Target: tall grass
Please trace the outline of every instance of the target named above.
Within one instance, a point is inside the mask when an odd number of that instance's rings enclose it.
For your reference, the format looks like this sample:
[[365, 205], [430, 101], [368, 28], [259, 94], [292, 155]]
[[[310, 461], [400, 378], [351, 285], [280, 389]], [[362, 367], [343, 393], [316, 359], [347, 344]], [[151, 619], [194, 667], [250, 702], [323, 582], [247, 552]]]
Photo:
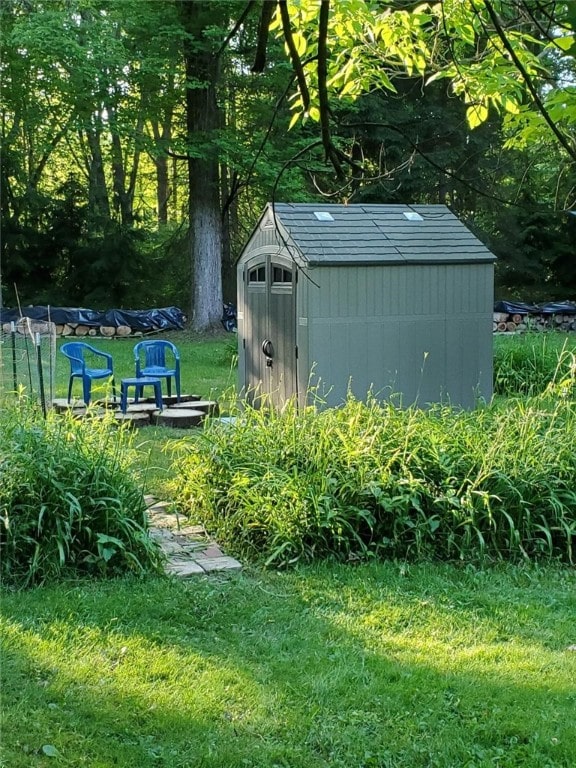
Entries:
[[291, 402], [282, 411], [245, 409], [231, 429], [214, 422], [194, 444], [185, 439], [177, 445], [172, 493], [186, 513], [204, 524], [225, 544], [245, 558], [264, 559], [267, 564], [282, 565], [328, 556], [351, 559], [379, 556], [390, 558], [492, 559], [523, 560], [557, 558], [573, 564], [576, 532], [576, 404], [570, 398], [548, 395], [470, 412], [455, 412], [441, 406], [427, 411], [400, 408], [370, 398], [366, 404], [351, 397], [341, 409], [299, 411]]
[[127, 429], [115, 427], [111, 414], [76, 422], [71, 416], [60, 416], [50, 412], [45, 420], [36, 406], [22, 399], [10, 405], [6, 403], [0, 411], [0, 555], [2, 577], [5, 583], [19, 586], [45, 582], [71, 573], [105, 575], [131, 571], [140, 573], [158, 566], [159, 558], [156, 548], [148, 536], [146, 509], [141, 488], [132, 467], [130, 444], [133, 438]]
[[533, 396], [542, 393], [553, 383], [570, 376], [576, 353], [576, 337], [555, 333], [529, 333], [522, 336], [496, 336], [494, 342], [494, 392], [498, 395], [513, 396], [520, 395]]

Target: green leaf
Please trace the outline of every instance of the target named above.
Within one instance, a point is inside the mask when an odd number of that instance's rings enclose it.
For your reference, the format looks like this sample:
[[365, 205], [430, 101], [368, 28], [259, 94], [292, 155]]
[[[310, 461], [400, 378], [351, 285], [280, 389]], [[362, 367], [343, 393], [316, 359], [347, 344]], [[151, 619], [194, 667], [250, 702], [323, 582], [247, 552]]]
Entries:
[[295, 45], [298, 55], [301, 57], [306, 53], [307, 43], [305, 37], [299, 32], [294, 32], [293, 35], [293, 41]]
[[124, 544], [120, 539], [102, 533], [98, 533], [96, 537], [99, 544], [113, 544], [123, 548]]
[[292, 129], [294, 125], [298, 122], [301, 113], [299, 112], [294, 112], [290, 121], [288, 129]]
[[425, 85], [429, 85], [437, 80], [448, 77], [451, 75], [446, 71], [438, 71], [429, 77], [425, 80]]
[[49, 757], [59, 757], [60, 755], [59, 751], [56, 748], [56, 747], [50, 744], [47, 744], [42, 746], [42, 750], [43, 754]]
[[554, 42], [560, 49], [566, 52], [570, 51], [576, 43], [576, 35], [568, 35], [561, 37], [555, 38]]
[[321, 121], [320, 120], [320, 110], [316, 107], [312, 106], [314, 107], [310, 107], [309, 112], [309, 117], [313, 120], [317, 122]]
[[102, 558], [105, 562], [109, 562], [116, 553], [116, 550], [111, 548], [105, 547], [100, 548], [100, 553]]
[[488, 117], [488, 110], [486, 106], [482, 104], [467, 107], [466, 114], [468, 125], [473, 129], [485, 122]]
[[505, 97], [502, 102], [505, 110], [510, 113], [515, 115], [520, 113], [520, 108], [516, 101], [512, 99]]
[[340, 96], [344, 96], [348, 94], [357, 92], [357, 85], [356, 81], [352, 80], [348, 80], [340, 92]]

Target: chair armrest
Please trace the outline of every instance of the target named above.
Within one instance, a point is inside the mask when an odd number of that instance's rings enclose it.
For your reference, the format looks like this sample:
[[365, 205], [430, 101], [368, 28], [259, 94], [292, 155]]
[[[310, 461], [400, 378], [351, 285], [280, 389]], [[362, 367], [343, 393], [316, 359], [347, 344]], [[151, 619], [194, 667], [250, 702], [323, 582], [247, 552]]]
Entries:
[[180, 353], [178, 349], [175, 345], [172, 345], [171, 349], [174, 357], [175, 364], [174, 366], [176, 371], [179, 372], [180, 368]]
[[111, 353], [101, 352], [99, 350], [99, 354], [105, 358], [107, 362], [107, 367], [111, 369], [112, 371], [113, 367], [113, 359]]
[[84, 343], [86, 348], [93, 354], [99, 357], [104, 358], [107, 362], [107, 367], [111, 369], [113, 368], [113, 359], [111, 354], [100, 350], [88, 344]]

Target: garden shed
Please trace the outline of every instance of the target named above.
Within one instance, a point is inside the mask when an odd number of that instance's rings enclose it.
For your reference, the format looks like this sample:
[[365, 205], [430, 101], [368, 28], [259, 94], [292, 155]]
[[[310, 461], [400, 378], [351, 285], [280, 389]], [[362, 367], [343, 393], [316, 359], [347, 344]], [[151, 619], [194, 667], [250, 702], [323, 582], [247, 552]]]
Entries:
[[250, 401], [258, 391], [269, 395], [276, 406], [295, 395], [302, 406], [308, 401], [310, 384], [329, 406], [342, 403], [349, 390], [361, 400], [371, 391], [381, 399], [393, 398], [405, 405], [444, 402], [471, 409], [480, 397], [488, 399], [492, 396], [492, 335], [494, 256], [445, 205], [275, 203], [267, 205], [238, 262], [238, 313], [239, 383]]

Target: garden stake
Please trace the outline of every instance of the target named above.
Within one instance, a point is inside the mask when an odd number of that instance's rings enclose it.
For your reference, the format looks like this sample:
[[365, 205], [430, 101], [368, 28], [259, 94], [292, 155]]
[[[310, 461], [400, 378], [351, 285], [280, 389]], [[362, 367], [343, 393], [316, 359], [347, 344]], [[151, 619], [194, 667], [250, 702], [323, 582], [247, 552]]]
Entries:
[[42, 411], [45, 419], [47, 414], [46, 410], [46, 406], [44, 386], [42, 364], [42, 359], [40, 339], [40, 335], [38, 332], [36, 335], [37, 359], [37, 364], [39, 384], [39, 388], [41, 403]]
[[17, 376], [16, 353], [16, 336], [15, 323], [11, 321], [11, 332], [12, 354], [13, 380], [14, 389], [14, 393], [18, 392], [17, 391]]
[[[24, 337], [26, 352], [26, 356], [28, 371], [30, 390], [31, 394], [33, 392], [32, 375], [30, 361], [30, 355], [28, 347], [28, 340], [27, 333], [24, 333]], [[14, 288], [21, 321], [24, 320], [22, 312], [18, 290], [16, 284], [14, 284]], [[30, 330], [30, 322], [29, 318], [26, 318], [27, 330]]]
[[[31, 366], [30, 361], [30, 353], [28, 345], [28, 334], [24, 333], [25, 346], [26, 350], [26, 358], [28, 370], [29, 384], [31, 395], [33, 392], [33, 386]], [[27, 318], [27, 323], [29, 322]]]

